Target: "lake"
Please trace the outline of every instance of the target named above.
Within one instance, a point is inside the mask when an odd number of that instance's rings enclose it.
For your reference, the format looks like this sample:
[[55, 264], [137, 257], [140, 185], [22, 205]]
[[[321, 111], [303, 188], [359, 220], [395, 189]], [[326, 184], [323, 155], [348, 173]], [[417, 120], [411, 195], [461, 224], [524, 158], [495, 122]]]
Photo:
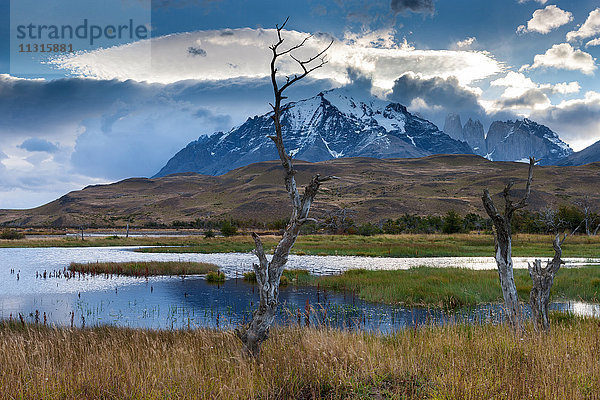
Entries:
[[[87, 326], [101, 324], [159, 329], [183, 329], [201, 327], [230, 328], [249, 319], [258, 295], [253, 284], [235, 278], [250, 270], [255, 258], [252, 254], [231, 253], [223, 254], [177, 254], [137, 253], [133, 251], [136, 247], [119, 247], [101, 248], [0, 248], [0, 319], [17, 318], [20, 312], [26, 320], [43, 322], [45, 313], [48, 324]], [[438, 309], [404, 308], [364, 302], [351, 293], [325, 291], [312, 287], [298, 287], [291, 285], [281, 288], [280, 299], [282, 304], [278, 319], [280, 323], [306, 324], [306, 312], [308, 308], [308, 323], [354, 329], [358, 328], [384, 332], [427, 323], [470, 322], [500, 322], [504, 316], [499, 304], [481, 305], [472, 309], [458, 312], [446, 312]], [[208, 284], [201, 276], [136, 278], [81, 275], [68, 279], [61, 273], [72, 262], [129, 261], [148, 260], [168, 261], [172, 260], [212, 262], [220, 266], [229, 278], [223, 285]], [[438, 258], [386, 258], [323, 256], [290, 256], [288, 269], [306, 269], [315, 274], [331, 274], [354, 268], [383, 269], [397, 269], [423, 265], [441, 267], [457, 266], [478, 269], [496, 269], [492, 257]], [[571, 312], [581, 315], [600, 316], [600, 305], [573, 302], [569, 303], [553, 303], [552, 308]], [[568, 259], [568, 266], [598, 264], [600, 260]], [[515, 258], [515, 266], [526, 268], [527, 259]]]

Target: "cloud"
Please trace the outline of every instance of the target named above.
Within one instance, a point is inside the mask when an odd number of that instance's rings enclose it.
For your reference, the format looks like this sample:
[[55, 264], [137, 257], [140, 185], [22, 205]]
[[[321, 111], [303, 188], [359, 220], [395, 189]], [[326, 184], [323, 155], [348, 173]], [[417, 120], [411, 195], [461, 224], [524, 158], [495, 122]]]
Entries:
[[476, 37], [470, 37], [460, 41], [456, 42], [456, 47], [462, 49], [471, 47], [476, 41], [477, 40]]
[[[102, 49], [60, 57], [53, 60], [53, 65], [69, 71], [76, 76], [103, 79], [132, 80], [166, 84], [189, 79], [216, 81], [240, 78], [251, 79], [268, 77], [268, 66], [271, 55], [268, 46], [274, 42], [276, 33], [273, 29], [244, 29], [204, 31], [175, 34], [106, 49]], [[328, 63], [310, 75], [317, 79], [329, 79], [341, 86], [349, 82], [348, 67], [372, 77], [374, 87], [388, 90], [392, 88], [397, 77], [409, 72], [417, 72], [425, 78], [455, 76], [463, 84], [486, 78], [502, 71], [505, 67], [487, 52], [440, 50], [418, 50], [404, 42], [399, 44], [390, 38], [389, 29], [360, 35], [349, 35], [343, 40], [336, 40], [327, 53]], [[325, 47], [332, 40], [331, 36], [317, 33], [295, 54], [301, 58], [313, 55]], [[283, 57], [278, 67], [282, 75], [298, 73], [298, 64], [290, 58]], [[306, 37], [306, 33], [294, 31], [285, 31], [284, 36], [288, 45], [300, 42]], [[197, 47], [199, 42], [206, 53], [206, 57], [190, 57], [188, 51], [189, 46]], [[152, 54], [152, 66], [146, 63], [150, 50]]]
[[600, 45], [600, 38], [596, 38], [596, 39], [591, 40], [586, 43], [585, 47], [596, 46]]
[[496, 107], [502, 109], [511, 108], [518, 109], [527, 108], [529, 109], [538, 107], [541, 105], [546, 107], [550, 104], [550, 100], [542, 90], [536, 88], [532, 88], [534, 89], [529, 89], [520, 95], [515, 97], [502, 98], [496, 102]]
[[578, 30], [569, 32], [567, 33], [566, 38], [569, 42], [580, 40], [600, 34], [600, 8], [596, 8], [596, 9], [590, 12], [584, 24], [580, 26]]
[[56, 153], [59, 149], [58, 145], [41, 138], [35, 137], [27, 139], [16, 147], [26, 150], [30, 152], [37, 152]]
[[532, 18], [527, 23], [527, 28], [523, 25], [519, 26], [516, 33], [538, 32], [542, 34], [546, 34], [553, 30], [570, 22], [573, 20], [573, 16], [571, 12], [565, 11], [554, 5], [550, 5], [545, 8], [536, 10], [532, 15]]
[[[214, 81], [183, 81], [167, 85], [128, 81], [81, 79], [77, 78], [48, 81], [19, 79], [5, 75], [0, 77], [0, 170], [0, 207], [37, 206], [70, 191], [94, 183], [104, 183], [133, 176], [147, 176], [155, 174], [173, 155], [191, 141], [204, 134], [227, 130], [251, 116], [267, 112], [273, 95], [270, 82], [267, 78]], [[332, 87], [331, 81], [307, 79], [300, 82], [289, 91], [290, 101], [305, 98]]]
[[[548, 0], [534, 0], [537, 2], [543, 5], [547, 3]], [[518, 0], [518, 3], [523, 4], [531, 0]]]
[[197, 47], [190, 46], [189, 48], [188, 46], [188, 54], [189, 54], [193, 56], [199, 56], [206, 57], [207, 54], [206, 51], [201, 48]]
[[533, 89], [543, 90], [545, 92], [563, 94], [570, 94], [579, 92], [580, 88], [579, 83], [575, 81], [571, 82], [565, 82], [554, 84], [537, 84], [520, 72], [509, 71], [504, 77], [491, 81], [489, 86], [503, 87], [507, 88], [501, 96], [505, 98], [513, 98], [521, 96], [526, 92]]
[[424, 101], [429, 107], [439, 106], [453, 109], [457, 111], [466, 110], [472, 110], [479, 107], [476, 93], [461, 86], [459, 82], [455, 77], [451, 77], [444, 79], [439, 77], [424, 79], [412, 74], [405, 74], [396, 80], [391, 94], [387, 95], [389, 99], [404, 104], [409, 105], [417, 99]]
[[585, 74], [591, 75], [596, 69], [595, 60], [590, 54], [578, 49], [576, 51], [569, 43], [562, 43], [560, 44], [555, 44], [543, 54], [539, 54], [534, 57], [534, 62], [531, 66], [525, 65], [520, 69], [523, 70], [546, 67], [570, 70], [578, 70]]
[[411, 12], [416, 13], [433, 14], [435, 10], [434, 0], [391, 0], [391, 10], [397, 14], [402, 13]]
[[561, 138], [569, 142], [574, 149], [579, 150], [599, 140], [600, 138], [600, 93], [592, 91], [588, 91], [583, 98], [579, 99], [567, 100], [542, 110], [536, 110], [531, 114], [531, 118], [550, 127], [557, 132], [560, 132]]

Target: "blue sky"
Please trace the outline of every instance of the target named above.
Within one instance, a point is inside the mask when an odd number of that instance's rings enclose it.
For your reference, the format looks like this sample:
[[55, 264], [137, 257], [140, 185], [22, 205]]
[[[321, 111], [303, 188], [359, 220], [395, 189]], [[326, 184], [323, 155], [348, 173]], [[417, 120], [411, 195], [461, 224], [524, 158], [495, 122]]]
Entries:
[[[178, 150], [201, 135], [229, 129], [250, 116], [267, 112], [271, 94], [268, 79], [268, 45], [273, 38], [273, 25], [290, 16], [286, 34], [290, 43], [313, 33], [308, 51], [315, 50], [332, 38], [335, 42], [329, 53], [330, 63], [292, 91], [292, 100], [311, 96], [324, 89], [346, 86], [364, 94], [365, 82], [372, 95], [404, 103], [411, 110], [441, 126], [447, 112], [459, 112], [463, 118], [479, 118], [486, 128], [493, 120], [528, 117], [549, 126], [577, 151], [600, 139], [600, 82], [597, 78], [600, 53], [600, 8], [597, 1], [503, 0], [492, 1], [452, 0], [313, 1], [157, 0], [110, 0], [98, 3], [78, 0], [0, 0], [0, 208], [22, 208], [36, 206], [89, 184], [109, 182], [133, 176], [151, 176]], [[52, 40], [75, 45], [76, 53], [19, 54], [18, 45], [36, 42], [30, 38], [17, 38], [18, 25], [81, 24], [84, 19], [103, 28], [131, 21], [152, 31], [150, 40], [100, 38], [92, 45], [84, 40]], [[283, 64], [283, 72], [293, 72], [292, 64]]]

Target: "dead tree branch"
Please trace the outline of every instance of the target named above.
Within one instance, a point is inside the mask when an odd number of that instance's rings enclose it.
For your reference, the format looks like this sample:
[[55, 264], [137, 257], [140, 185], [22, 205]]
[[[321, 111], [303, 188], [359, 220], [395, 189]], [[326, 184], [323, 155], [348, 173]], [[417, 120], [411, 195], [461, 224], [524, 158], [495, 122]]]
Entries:
[[[292, 157], [286, 152], [283, 140], [281, 114], [291, 106], [281, 104], [287, 97], [282, 94], [292, 85], [327, 63], [324, 55], [331, 46], [333, 41], [321, 51], [315, 55], [305, 60], [301, 60], [293, 55], [294, 51], [304, 46], [311, 37], [306, 37], [300, 42], [284, 50], [279, 50], [284, 42], [282, 34], [284, 28], [288, 21], [288, 17], [281, 26], [276, 26], [277, 42], [270, 46], [272, 53], [270, 68], [270, 73], [274, 94], [274, 104], [270, 104], [273, 110], [272, 119], [274, 123], [275, 135], [270, 137], [274, 142], [285, 173], [284, 183], [292, 205], [292, 212], [282, 238], [275, 249], [272, 259], [268, 261], [260, 238], [256, 233], [252, 234], [255, 244], [255, 250], [259, 263], [253, 265], [256, 274], [260, 299], [258, 307], [254, 312], [251, 322], [247, 325], [237, 329], [237, 335], [241, 339], [246, 354], [255, 357], [259, 355], [261, 345], [268, 337], [269, 330], [274, 320], [278, 303], [279, 285], [281, 276], [288, 259], [289, 253], [299, 234], [301, 225], [313, 219], [308, 217], [311, 206], [321, 184], [337, 177], [332, 176], [322, 177], [318, 174], [313, 177], [301, 195], [297, 187], [295, 178], [296, 172], [292, 162]], [[277, 62], [283, 55], [288, 55], [298, 64], [302, 71], [292, 76], [286, 76], [285, 82], [280, 86], [277, 79]]]

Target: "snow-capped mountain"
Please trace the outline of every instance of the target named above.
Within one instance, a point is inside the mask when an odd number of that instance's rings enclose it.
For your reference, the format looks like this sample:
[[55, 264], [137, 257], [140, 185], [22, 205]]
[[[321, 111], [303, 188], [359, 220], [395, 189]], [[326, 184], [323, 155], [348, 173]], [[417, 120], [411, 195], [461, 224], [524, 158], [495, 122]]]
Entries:
[[470, 120], [462, 127], [459, 114], [449, 114], [445, 123], [444, 130], [453, 138], [467, 142], [473, 149], [474, 153], [484, 156], [493, 161], [516, 161], [525, 160], [532, 156], [545, 165], [554, 164], [573, 153], [569, 145], [562, 141], [557, 134], [549, 128], [528, 119], [510, 121], [494, 121], [490, 126], [488, 132], [485, 136], [482, 124], [478, 121]]
[[[283, 112], [282, 119], [284, 142], [286, 149], [294, 158], [314, 162], [343, 157], [407, 158], [439, 154], [472, 154], [472, 150], [465, 142], [457, 141], [438, 129], [436, 125], [412, 114], [401, 104], [387, 102], [374, 98], [363, 101], [355, 100], [350, 94], [340, 90], [329, 90], [311, 98], [293, 103], [293, 107]], [[192, 172], [213, 175], [220, 175], [230, 170], [256, 162], [278, 159], [276, 148], [268, 136], [275, 134], [271, 113], [251, 118], [241, 125], [227, 132], [218, 132], [209, 136], [202, 136], [177, 153], [155, 176], [163, 176], [175, 173]]]

